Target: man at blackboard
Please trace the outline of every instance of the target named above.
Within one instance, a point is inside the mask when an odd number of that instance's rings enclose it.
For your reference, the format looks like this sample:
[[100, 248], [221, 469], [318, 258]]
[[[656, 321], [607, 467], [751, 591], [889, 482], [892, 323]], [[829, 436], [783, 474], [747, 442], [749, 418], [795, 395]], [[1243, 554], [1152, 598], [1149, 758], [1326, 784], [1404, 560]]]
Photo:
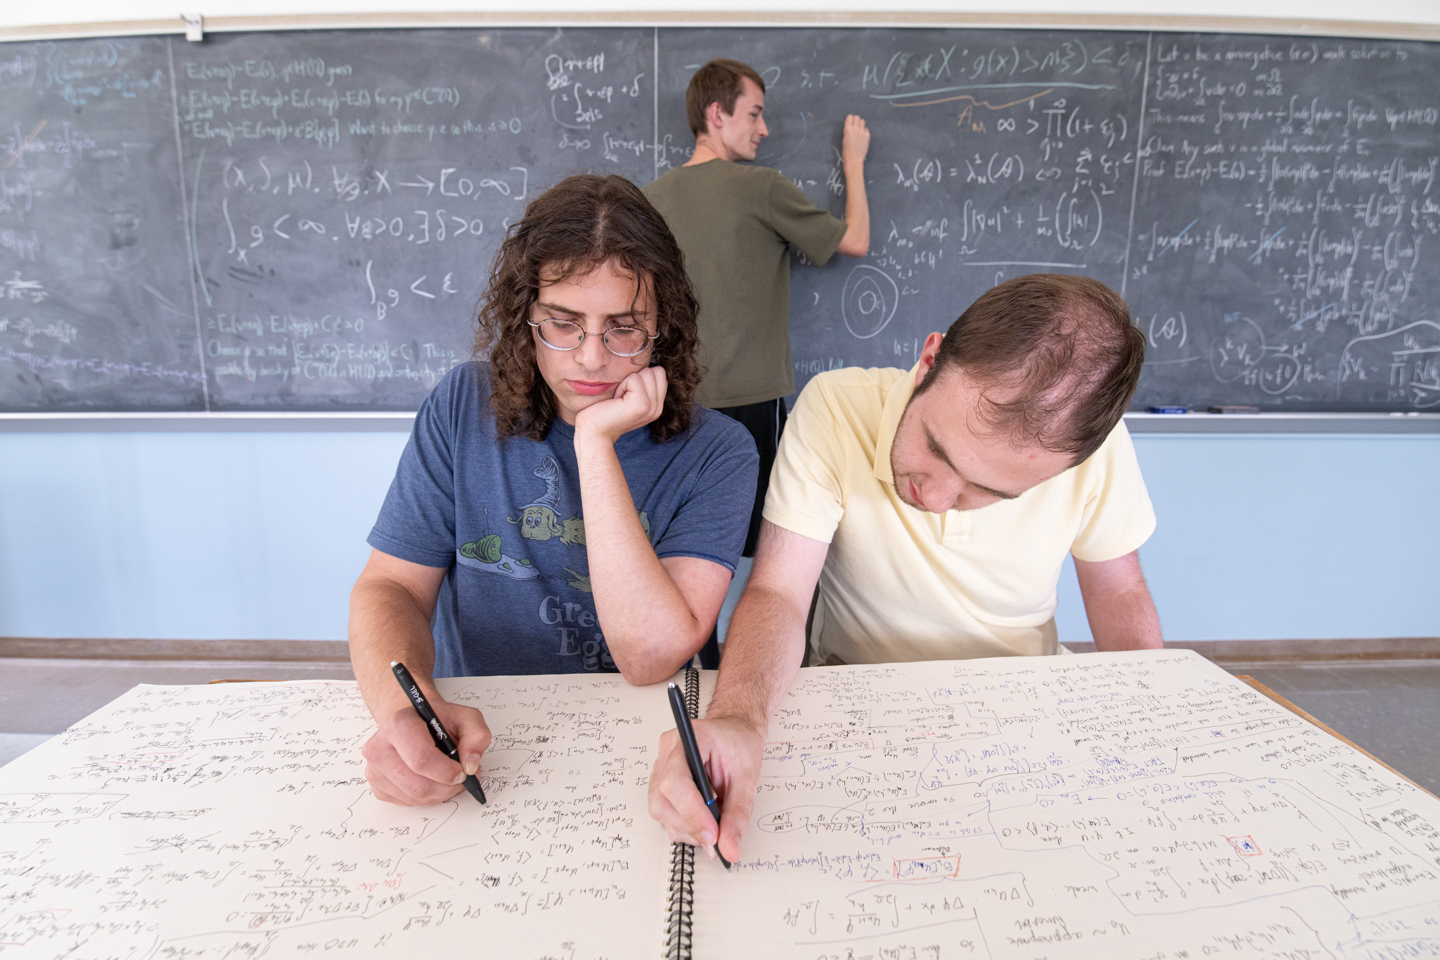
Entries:
[[765, 84], [754, 68], [732, 59], [715, 59], [698, 69], [687, 89], [687, 118], [697, 143], [689, 161], [644, 187], [645, 194], [664, 216], [686, 257], [686, 266], [700, 303], [700, 361], [706, 372], [695, 399], [739, 421], [752, 433], [761, 457], [755, 504], [743, 556], [754, 556], [768, 479], [786, 416], [783, 398], [795, 391], [788, 325], [791, 244], [820, 266], [838, 252], [857, 258], [868, 254], [869, 216], [863, 173], [870, 135], [863, 119], [852, 114], [845, 119], [841, 151], [846, 187], [845, 220], [817, 208], [781, 171], [739, 162], [754, 161], [760, 141], [769, 134], [764, 120]]
[[[1155, 517], [1122, 416], [1138, 383], [1145, 345], [1122, 298], [1097, 281], [1075, 276], [1032, 275], [1007, 281], [984, 294], [943, 335], [932, 332], [912, 370], [847, 368], [817, 375], [800, 395], [778, 452], [753, 572], [733, 616], [714, 697], [696, 732], [724, 811], [717, 838], [722, 855], [736, 861], [756, 790], [768, 721], [807, 655], [811, 664], [874, 663], [1057, 653], [1056, 588], [1064, 557], [1072, 554], [1091, 630], [1100, 651], [1161, 647], [1160, 624], [1135, 553], [1155, 527]], [[715, 821], [697, 793], [675, 742], [664, 740], [651, 783], [651, 812], [675, 838], [708, 848], [717, 842]]]

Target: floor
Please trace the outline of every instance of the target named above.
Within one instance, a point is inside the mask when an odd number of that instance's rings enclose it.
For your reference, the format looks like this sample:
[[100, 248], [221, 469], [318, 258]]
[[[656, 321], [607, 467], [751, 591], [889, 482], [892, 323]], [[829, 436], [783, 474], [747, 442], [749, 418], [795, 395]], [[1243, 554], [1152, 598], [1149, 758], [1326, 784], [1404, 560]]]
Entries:
[[1228, 672], [1250, 676], [1431, 792], [1440, 795], [1440, 660], [1418, 660], [1369, 663], [1321, 663], [1289, 666], [1226, 664]]
[[[1229, 672], [1249, 675], [1432, 792], [1440, 795], [1440, 660], [1364, 663], [1287, 665], [1243, 664], [1226, 665]], [[110, 661], [0, 658], [0, 765], [22, 754], [139, 683], [196, 684], [216, 679], [354, 679], [347, 664], [214, 661]]]

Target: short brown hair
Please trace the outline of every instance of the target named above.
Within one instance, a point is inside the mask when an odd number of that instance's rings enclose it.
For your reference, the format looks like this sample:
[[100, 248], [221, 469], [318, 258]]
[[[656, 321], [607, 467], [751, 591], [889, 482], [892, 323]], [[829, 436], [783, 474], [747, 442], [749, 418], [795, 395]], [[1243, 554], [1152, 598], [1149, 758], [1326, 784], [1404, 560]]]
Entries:
[[649, 363], [666, 369], [667, 390], [661, 415], [648, 426], [652, 439], [660, 443], [686, 431], [690, 425], [692, 397], [702, 374], [696, 358], [698, 304], [684, 267], [682, 254], [663, 217], [634, 184], [620, 176], [583, 175], [567, 178], [531, 202], [522, 219], [510, 227], [493, 264], [490, 280], [478, 309], [475, 357], [489, 356], [492, 405], [499, 437], [524, 436], [538, 441], [545, 438], [558, 413], [554, 395], [539, 373], [528, 315], [542, 284], [589, 272], [613, 258], [635, 276], [643, 288], [648, 284], [656, 309], [658, 338], [654, 340]]
[[1137, 386], [1144, 358], [1145, 336], [1133, 325], [1125, 300], [1102, 283], [1086, 277], [1034, 273], [1013, 279], [992, 288], [975, 301], [947, 331], [932, 367], [913, 395], [920, 395], [949, 370], [958, 370], [984, 385], [981, 420], [993, 428], [1055, 452], [1072, 454], [1076, 465], [1098, 450], [1125, 412]]
[[766, 89], [765, 84], [759, 73], [743, 62], [725, 58], [716, 58], [702, 66], [692, 77], [688, 86], [686, 99], [687, 119], [693, 134], [697, 137], [708, 130], [706, 112], [710, 103], [718, 103], [726, 115], [733, 115], [736, 100], [743, 90], [743, 79], [747, 78], [753, 81], [763, 93]]

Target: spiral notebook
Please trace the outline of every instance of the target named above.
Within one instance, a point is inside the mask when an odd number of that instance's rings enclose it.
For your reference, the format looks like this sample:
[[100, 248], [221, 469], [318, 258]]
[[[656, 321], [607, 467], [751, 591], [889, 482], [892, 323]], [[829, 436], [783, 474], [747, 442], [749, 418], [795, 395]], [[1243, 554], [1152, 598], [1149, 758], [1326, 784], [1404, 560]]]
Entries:
[[[8, 957], [428, 957], [467, 954], [540, 960], [906, 958], [925, 960], [1190, 956], [1357, 957], [1440, 955], [1440, 800], [1187, 650], [803, 669], [770, 719], [754, 808], [733, 871], [687, 846], [671, 845], [645, 808], [657, 740], [674, 726], [663, 684], [635, 688], [616, 675], [455, 678], [437, 682], [446, 699], [481, 708], [494, 737], [481, 766], [486, 806], [463, 794], [440, 805], [411, 809], [377, 801], [365, 783], [360, 747], [376, 729], [354, 683], [313, 682], [182, 687], [141, 686], [0, 770], [0, 951]], [[706, 671], [681, 675], [690, 712], [704, 713], [716, 676]]]
[[[689, 960], [692, 956], [694, 893], [694, 880], [697, 848], [685, 843], [672, 843], [668, 887], [668, 900], [666, 912], [664, 957], [668, 960]], [[692, 719], [699, 717], [700, 673], [693, 669], [686, 669], [684, 673], [684, 700], [688, 716]]]
[[690, 846], [673, 848], [665, 957], [795, 960], [818, 958], [1051, 958], [1215, 956], [1257, 950], [1269, 956], [1394, 956], [1440, 952], [1440, 800], [1187, 650], [804, 670], [771, 719], [756, 802], [738, 861], [730, 873]]

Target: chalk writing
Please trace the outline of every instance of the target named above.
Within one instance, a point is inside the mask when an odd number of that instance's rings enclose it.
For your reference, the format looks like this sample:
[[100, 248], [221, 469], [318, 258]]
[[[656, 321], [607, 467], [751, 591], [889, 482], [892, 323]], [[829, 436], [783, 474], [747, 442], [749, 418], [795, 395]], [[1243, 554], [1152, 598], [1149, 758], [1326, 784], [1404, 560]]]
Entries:
[[[257, 36], [179, 64], [179, 119], [195, 203], [191, 213], [200, 275], [202, 344], [212, 403], [247, 403], [251, 397], [286, 397], [319, 404], [338, 394], [413, 406], [452, 366], [470, 359], [471, 319], [499, 241], [535, 194], [535, 138], [568, 138], [583, 128], [576, 159], [626, 156], [638, 166], [647, 141], [630, 130], [643, 106], [638, 79], [623, 91], [610, 75], [640, 62], [626, 44], [591, 48], [584, 38], [562, 55], [538, 34], [488, 34], [478, 50], [452, 34], [420, 64], [397, 69], [391, 43], [379, 35], [346, 51], [344, 58], [321, 54], [323, 43], [283, 64]], [[446, 51], [475, 60], [473, 78], [439, 68]], [[554, 182], [548, 166], [538, 179]]]
[[[1028, 272], [1086, 273], [1125, 294], [1149, 347], [1136, 405], [1236, 403], [1271, 409], [1440, 410], [1435, 330], [1440, 236], [1440, 106], [1431, 77], [1440, 45], [1409, 42], [1184, 33], [814, 28], [803, 30], [622, 29], [373, 31], [218, 34], [201, 47], [146, 37], [0, 45], [0, 278], [19, 270], [51, 295], [34, 309], [7, 310], [0, 408], [413, 409], [441, 375], [470, 356], [472, 315], [500, 241], [534, 196], [571, 172], [614, 171], [642, 184], [689, 158], [694, 141], [683, 115], [683, 89], [694, 69], [720, 49], [742, 49], [770, 85], [766, 138], [757, 157], [838, 215], [846, 202], [837, 121], [858, 112], [875, 132], [865, 174], [873, 224], [868, 258], [818, 267], [796, 251], [791, 317], [798, 387], [837, 356], [854, 365], [892, 365], [992, 285]], [[139, 374], [147, 365], [199, 374], [182, 380]]]

